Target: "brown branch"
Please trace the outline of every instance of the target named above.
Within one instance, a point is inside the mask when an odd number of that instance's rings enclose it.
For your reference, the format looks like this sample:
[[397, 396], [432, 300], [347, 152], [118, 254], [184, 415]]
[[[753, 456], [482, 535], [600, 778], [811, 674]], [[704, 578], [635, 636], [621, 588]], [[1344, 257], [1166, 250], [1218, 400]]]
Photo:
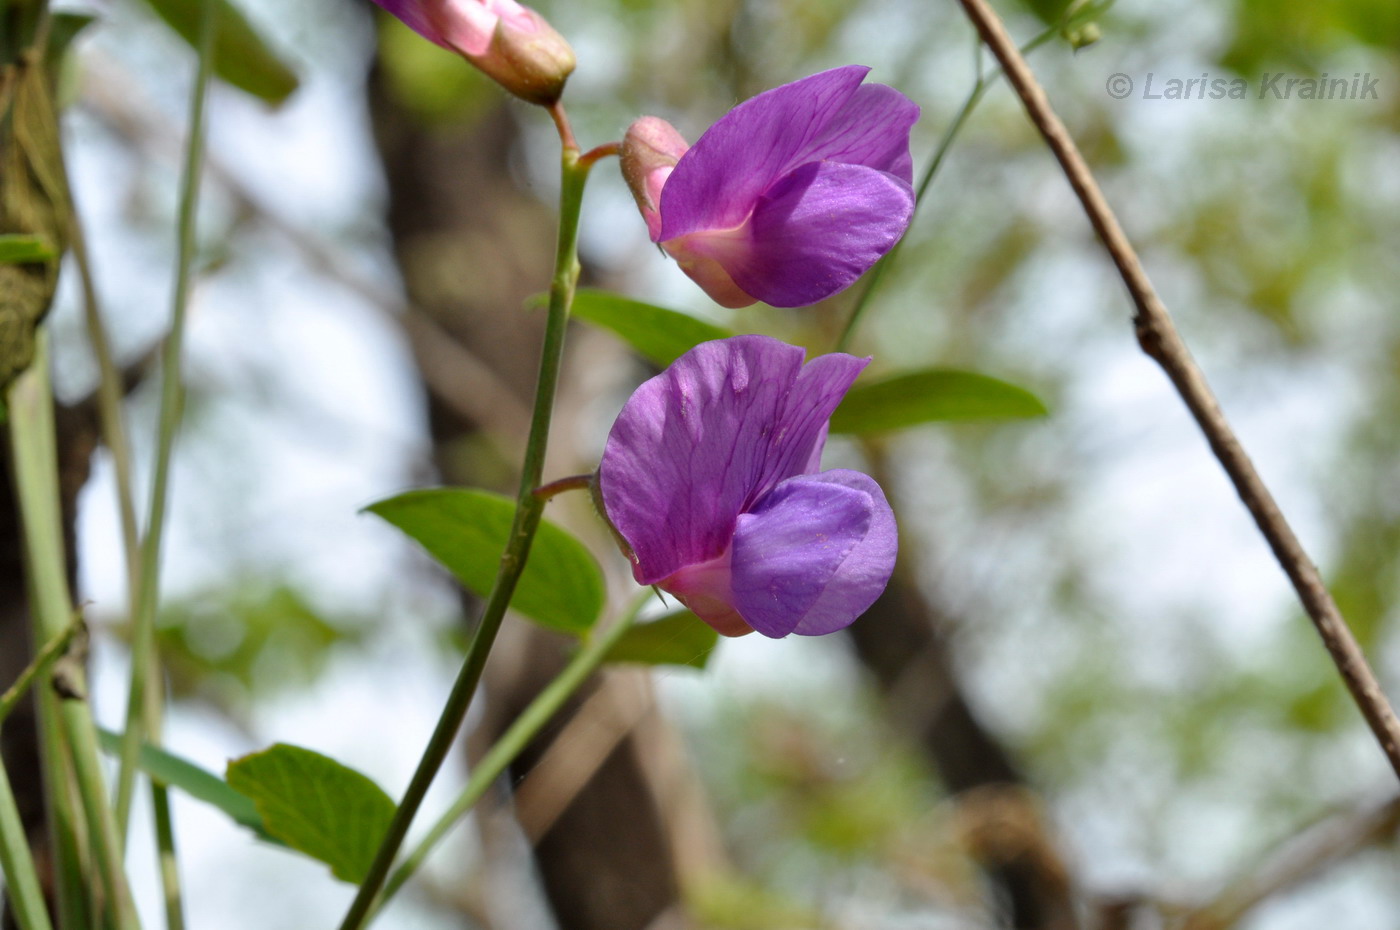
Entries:
[[1400, 797], [1379, 806], [1369, 805], [1363, 809], [1332, 817], [1312, 826], [1291, 840], [1261, 868], [1233, 884], [1207, 905], [1186, 915], [1181, 924], [1182, 930], [1222, 930], [1233, 926], [1251, 910], [1272, 897], [1313, 879], [1341, 861], [1371, 846], [1395, 837], [1400, 828]]
[[1178, 332], [1167, 309], [1150, 282], [1139, 259], [1082, 156], [996, 13], [982, 0], [958, 0], [983, 39], [998, 60], [1030, 116], [1059, 163], [1111, 257], [1135, 304], [1134, 325], [1142, 350], [1162, 367], [1182, 398], [1293, 585], [1355, 701], [1395, 771], [1400, 777], [1400, 724], [1355, 639], [1317, 571], [1227, 421], [1203, 374]]

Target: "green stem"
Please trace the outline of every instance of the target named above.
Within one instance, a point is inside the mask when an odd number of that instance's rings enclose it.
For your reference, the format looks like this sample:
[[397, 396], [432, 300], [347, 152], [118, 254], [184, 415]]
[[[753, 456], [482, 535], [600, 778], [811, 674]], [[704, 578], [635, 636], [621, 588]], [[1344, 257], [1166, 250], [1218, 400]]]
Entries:
[[533, 494], [541, 479], [568, 318], [578, 275], [577, 246], [580, 208], [590, 162], [580, 162], [578, 148], [571, 144], [561, 107], [551, 111], [565, 141], [562, 158], [560, 217], [555, 267], [530, 432], [525, 454], [514, 520], [491, 593], [461, 669], [437, 725], [369, 871], [341, 925], [341, 930], [356, 930], [364, 926], [397, 853], [429, 787], [452, 746], [476, 690], [487, 659], [528, 556], [546, 502]]
[[135, 615], [134, 601], [139, 583], [139, 560], [140, 542], [135, 503], [131, 491], [132, 487], [130, 446], [122, 412], [123, 376], [115, 361], [110, 338], [104, 322], [81, 220], [75, 206], [70, 219], [70, 248], [78, 274], [83, 297], [84, 324], [99, 373], [97, 395], [99, 416], [103, 440], [112, 458], [128, 585], [128, 599], [132, 602], [131, 611]]
[[[953, 143], [982, 98], [1003, 72], [1000, 66], [985, 74], [978, 67], [978, 75], [972, 89], [952, 121], [944, 132], [930, 162], [921, 178], [916, 191], [914, 209], [916, 215], [935, 176], [941, 167]], [[903, 238], [869, 272], [863, 288], [853, 304], [850, 314], [835, 344], [834, 351], [843, 352], [847, 350], [855, 330], [865, 311], [875, 290], [905, 243]], [[1102, 13], [1111, 3], [1092, 5], [1069, 16], [1061, 22], [1048, 28], [1024, 45], [1021, 50], [1023, 54], [1031, 52], [1071, 25]]]
[[156, 835], [165, 909], [167, 930], [185, 930], [182, 897], [168, 789], [152, 781], [151, 786]]
[[80, 615], [74, 618], [72, 623], [43, 647], [10, 688], [0, 695], [0, 727], [17, 706], [36, 677], [42, 674], [63, 655], [74, 638], [84, 625]]
[[[98, 403], [103, 439], [111, 455], [127, 573], [129, 615], [134, 618], [139, 613], [138, 594], [141, 584], [141, 544], [134, 499], [129, 439], [122, 414], [123, 376], [116, 364], [109, 335], [104, 322], [81, 220], [74, 205], [70, 225], [70, 247], [79, 275], [83, 297], [85, 327], [99, 369]], [[151, 791], [167, 925], [170, 930], [183, 927], [182, 896], [175, 859], [168, 790], [152, 782]], [[146, 692], [147, 727], [152, 733], [152, 742], [159, 742], [162, 690], [159, 677], [149, 677]], [[149, 661], [154, 664], [159, 658], [153, 643]]]
[[132, 649], [132, 667], [115, 802], [118, 823], [123, 842], [128, 832], [140, 747], [149, 729], [152, 743], [159, 740], [147, 711], [152, 702], [148, 683], [153, 671], [159, 673], [154, 632], [159, 580], [159, 568], [167, 502], [171, 456], [184, 402], [184, 391], [181, 375], [182, 351], [194, 256], [196, 213], [204, 152], [205, 104], [213, 61], [212, 49], [217, 28], [215, 0], [202, 0], [200, 7], [201, 24], [198, 49], [198, 67], [191, 92], [188, 137], [181, 184], [177, 236], [177, 254], [171, 325], [165, 342], [162, 360], [162, 388], [154, 470], [146, 529], [141, 552], [141, 573], [137, 590]]
[[[23, 525], [36, 637], [43, 642], [60, 635], [72, 620], [73, 607], [68, 587], [57, 479], [57, 455], [49, 377], [47, 332], [38, 333], [34, 363], [11, 390], [11, 425], [15, 459], [15, 473]], [[95, 860], [107, 899], [107, 911], [119, 928], [137, 928], [139, 922], [125, 877], [117, 828], [107, 801], [92, 722], [84, 699], [59, 699], [47, 688], [39, 694], [46, 742], [46, 768], [57, 770], [66, 745]], [[71, 819], [67, 777], [50, 776], [49, 790], [57, 794], [51, 799], [62, 818], [59, 852], [67, 858], [68, 835], [76, 836], [76, 825]], [[71, 689], [80, 692], [84, 687], [82, 667], [75, 664], [70, 681]]]
[[415, 849], [405, 858], [394, 872], [376, 906], [377, 912], [416, 871], [432, 850], [458, 821], [465, 816], [490, 786], [573, 694], [603, 662], [612, 648], [634, 624], [639, 609], [652, 594], [647, 591], [635, 608], [603, 635], [592, 640], [532, 702], [473, 768], [468, 782], [455, 802], [439, 819]]
[[0, 759], [0, 868], [5, 876], [7, 898], [20, 930], [51, 930], [51, 924], [40, 884], [16, 802], [4, 763]]

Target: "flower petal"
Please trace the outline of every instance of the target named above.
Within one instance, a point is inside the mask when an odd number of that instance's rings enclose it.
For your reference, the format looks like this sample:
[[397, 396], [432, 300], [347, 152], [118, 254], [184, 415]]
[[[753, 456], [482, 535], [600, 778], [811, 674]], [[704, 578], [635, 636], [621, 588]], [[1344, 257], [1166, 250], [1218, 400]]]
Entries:
[[854, 65], [823, 72], [770, 90], [741, 103], [714, 124], [677, 163], [662, 192], [661, 211], [663, 222], [661, 241], [701, 230], [728, 230], [741, 225], [749, 215], [761, 193], [797, 166], [793, 159], [821, 136], [857, 89], [870, 68]]
[[374, 0], [378, 5], [402, 21], [425, 38], [444, 47], [450, 47], [438, 29], [428, 17], [423, 0]]
[[920, 108], [902, 93], [886, 85], [872, 84], [859, 87], [834, 116], [820, 135], [794, 156], [794, 164], [823, 160], [870, 167], [890, 173], [912, 186], [912, 161], [909, 149], [910, 132], [920, 113]]
[[684, 566], [712, 560], [728, 549], [736, 520], [766, 472], [774, 431], [802, 365], [805, 351], [767, 336], [743, 336], [703, 343], [686, 353], [660, 374], [641, 385], [624, 406], [611, 431], [599, 466], [599, 488], [609, 520], [633, 550], [635, 579], [641, 584], [655, 584]]
[[818, 599], [799, 622], [793, 632], [799, 635], [822, 635], [843, 629], [865, 612], [884, 591], [894, 570], [898, 546], [897, 529], [893, 513], [879, 485], [864, 473], [843, 469], [834, 469], [809, 477], [810, 481], [831, 483], [867, 493], [871, 499], [870, 524], [867, 533], [848, 554]]
[[912, 214], [914, 198], [910, 186], [894, 175], [866, 167], [830, 162], [813, 162], [802, 166], [781, 181], [759, 201], [750, 222], [751, 234], [750, 247], [743, 253], [734, 252], [726, 269], [740, 289], [776, 307], [797, 307], [811, 305], [849, 286], [895, 245], [906, 230]]
[[784, 479], [817, 471], [830, 417], [858, 376], [872, 360], [843, 353], [831, 353], [814, 359], [802, 368], [790, 393], [774, 432], [764, 471], [745, 503], [745, 511]]
[[869, 359], [838, 353], [821, 356], [803, 366], [804, 350], [769, 337], [752, 335], [701, 343], [638, 389], [622, 409], [609, 436], [599, 469], [599, 488], [609, 520], [633, 551], [635, 579], [641, 584], [657, 584], [684, 567], [714, 560], [729, 548], [738, 516], [785, 479], [815, 469], [829, 417]]
[[[809, 625], [824, 633], [848, 625], [859, 613], [844, 609], [862, 600], [866, 594], [863, 575], [858, 575], [855, 596], [843, 590], [846, 584], [841, 569], [871, 531], [876, 503], [868, 491], [814, 476], [799, 476], [781, 483], [750, 512], [738, 517], [731, 560], [733, 603], [748, 624], [766, 636], [780, 638]], [[810, 625], [807, 618], [819, 608], [821, 613]]]

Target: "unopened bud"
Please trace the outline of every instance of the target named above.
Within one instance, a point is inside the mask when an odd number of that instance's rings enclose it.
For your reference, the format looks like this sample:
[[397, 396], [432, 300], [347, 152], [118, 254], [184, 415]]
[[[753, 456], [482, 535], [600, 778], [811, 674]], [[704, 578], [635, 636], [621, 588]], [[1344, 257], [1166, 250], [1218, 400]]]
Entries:
[[654, 117], [642, 117], [631, 125], [624, 136], [620, 153], [620, 165], [623, 176], [644, 218], [653, 241], [660, 239], [661, 223], [659, 208], [662, 188], [680, 158], [690, 146], [676, 129], [664, 120]]
[[513, 94], [532, 103], [548, 107], [558, 101], [577, 61], [570, 45], [538, 13], [512, 0], [375, 0], [379, 4], [429, 40], [457, 52]]

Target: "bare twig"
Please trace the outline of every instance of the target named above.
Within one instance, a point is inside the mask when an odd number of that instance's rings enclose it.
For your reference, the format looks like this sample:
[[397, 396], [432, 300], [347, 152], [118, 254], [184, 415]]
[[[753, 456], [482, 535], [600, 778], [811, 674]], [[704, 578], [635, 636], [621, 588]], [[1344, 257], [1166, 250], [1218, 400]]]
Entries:
[[1341, 861], [1373, 845], [1394, 837], [1400, 829], [1400, 797], [1379, 806], [1372, 804], [1358, 810], [1331, 817], [1305, 830], [1292, 839], [1259, 869], [1231, 885], [1209, 904], [1186, 915], [1181, 925], [1184, 930], [1222, 930], [1233, 926], [1254, 908], [1272, 897], [1313, 879]]
[[996, 13], [982, 0], [958, 0], [981, 36], [998, 60], [1032, 120], [1054, 154], [1111, 257], [1135, 304], [1134, 324], [1141, 349], [1162, 367], [1182, 398], [1293, 585], [1355, 701], [1396, 772], [1400, 777], [1400, 724], [1355, 639], [1317, 571], [1224, 416], [1204, 376], [1178, 332], [1167, 309], [1150, 282], [1139, 259], [1082, 156]]

